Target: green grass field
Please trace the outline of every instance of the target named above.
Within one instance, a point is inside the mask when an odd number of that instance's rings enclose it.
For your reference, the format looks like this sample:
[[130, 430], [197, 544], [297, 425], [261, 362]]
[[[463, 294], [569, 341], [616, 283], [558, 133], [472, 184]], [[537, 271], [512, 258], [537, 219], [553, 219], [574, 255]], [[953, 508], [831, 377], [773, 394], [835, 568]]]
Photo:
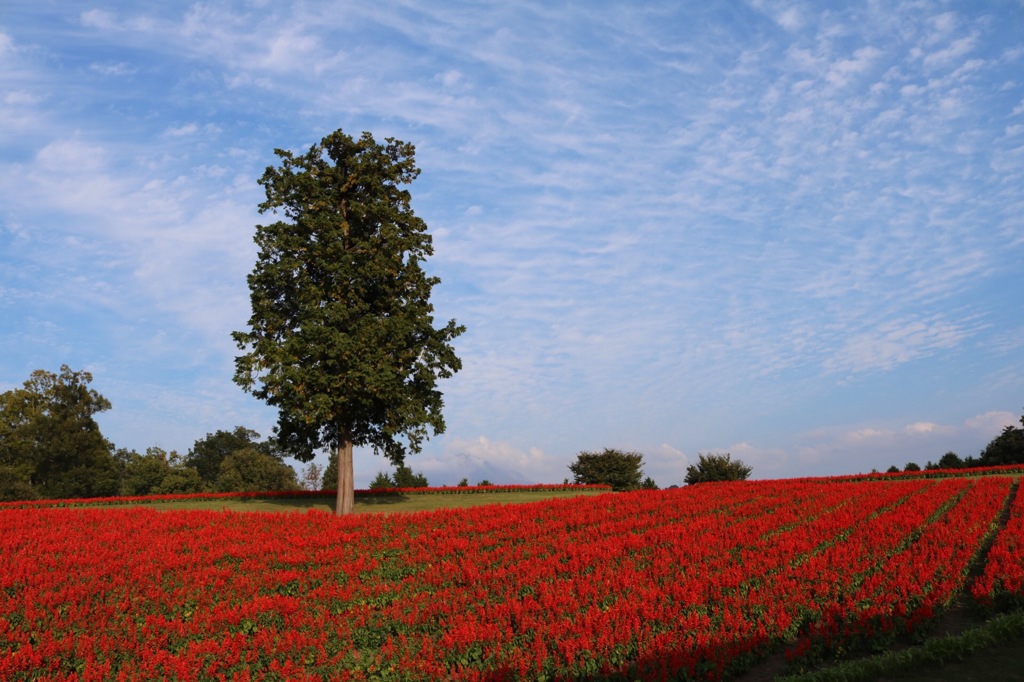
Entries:
[[[355, 513], [392, 513], [426, 511], [447, 508], [462, 508], [493, 504], [515, 504], [589, 495], [608, 494], [603, 490], [532, 490], [508, 492], [484, 492], [452, 494], [424, 494], [358, 495], [355, 499]], [[316, 497], [288, 499], [220, 499], [153, 502], [145, 502], [138, 505], [159, 510], [221, 510], [259, 512], [304, 512], [313, 509], [325, 512], [333, 512], [335, 501], [334, 497]]]

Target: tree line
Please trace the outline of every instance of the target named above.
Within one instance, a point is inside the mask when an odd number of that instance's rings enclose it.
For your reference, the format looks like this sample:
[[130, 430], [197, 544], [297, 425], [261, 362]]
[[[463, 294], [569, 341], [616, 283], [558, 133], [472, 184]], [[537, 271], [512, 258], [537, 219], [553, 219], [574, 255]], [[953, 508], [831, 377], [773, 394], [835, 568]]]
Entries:
[[[184, 454], [153, 446], [142, 453], [115, 445], [102, 434], [95, 416], [112, 408], [110, 401], [90, 386], [93, 375], [63, 365], [58, 373], [37, 369], [21, 387], [0, 394], [0, 501], [35, 499], [56, 499], [212, 492], [274, 491], [298, 489], [330, 489], [337, 480], [338, 459], [335, 452], [325, 468], [311, 462], [299, 476], [284, 460], [285, 452], [276, 438], [261, 440], [260, 434], [243, 426], [205, 434]], [[642, 472], [642, 454], [605, 448], [604, 452], [581, 452], [569, 467], [577, 484], [610, 484], [615, 490], [658, 489], [657, 484]], [[751, 469], [726, 454], [701, 455], [699, 463], [688, 468], [685, 483], [746, 479]], [[369, 489], [428, 487], [427, 476], [414, 471], [403, 462], [390, 474], [380, 471]], [[476, 485], [491, 485], [486, 479]], [[465, 478], [458, 485], [470, 485]]]
[[117, 447], [103, 436], [94, 416], [111, 408], [111, 402], [90, 386], [93, 376], [87, 371], [74, 371], [65, 364], [58, 373], [36, 369], [22, 387], [0, 394], [0, 501], [47, 498], [53, 499], [209, 492], [264, 491], [298, 489], [300, 485], [295, 470], [283, 461], [283, 453], [273, 440], [260, 440], [259, 433], [241, 426], [206, 434], [184, 455], [157, 447], [147, 448], [145, 453]]
[[[606, 448], [601, 452], [580, 452], [574, 463], [569, 465], [575, 484], [599, 484], [610, 485], [615, 491], [625, 491], [643, 489], [655, 490], [659, 489], [655, 481], [643, 473], [643, 454]], [[733, 460], [730, 453], [700, 453], [696, 463], [687, 467], [683, 482], [689, 485], [708, 482], [746, 480], [752, 472], [752, 468], [739, 460]]]
[[[929, 461], [924, 465], [923, 470], [954, 469], [990, 467], [1024, 463], [1024, 414], [1020, 419], [1021, 429], [1009, 424], [982, 449], [977, 457], [969, 456], [962, 458], [955, 452], [949, 450], [935, 462]], [[912, 472], [922, 470], [920, 465], [912, 461], [905, 464], [902, 471]], [[887, 468], [887, 473], [896, 473], [901, 471], [895, 464]]]

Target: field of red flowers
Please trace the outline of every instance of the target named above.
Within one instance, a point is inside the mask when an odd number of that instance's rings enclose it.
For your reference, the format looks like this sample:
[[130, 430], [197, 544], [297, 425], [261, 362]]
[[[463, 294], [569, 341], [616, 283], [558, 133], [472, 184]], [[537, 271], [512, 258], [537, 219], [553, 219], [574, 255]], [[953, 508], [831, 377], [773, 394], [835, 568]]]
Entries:
[[[882, 642], [927, 625], [963, 593], [987, 602], [1020, 604], [1024, 594], [1024, 502], [1011, 476], [857, 481], [770, 481], [692, 486], [676, 490], [609, 494], [536, 503], [408, 514], [351, 516], [155, 510], [123, 507], [0, 508], [0, 680], [428, 680], [721, 679], [744, 670], [765, 656], [783, 651], [795, 663], [854, 642]], [[967, 577], [984, 544], [997, 536], [978, 579]], [[1009, 507], [1010, 523], [997, 533], [996, 519]]]

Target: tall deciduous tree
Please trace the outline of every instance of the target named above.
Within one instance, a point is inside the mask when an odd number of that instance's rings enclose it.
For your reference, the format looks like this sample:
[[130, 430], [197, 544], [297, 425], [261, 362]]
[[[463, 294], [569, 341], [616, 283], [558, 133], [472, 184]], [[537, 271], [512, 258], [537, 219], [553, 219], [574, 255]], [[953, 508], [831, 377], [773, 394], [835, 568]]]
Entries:
[[257, 226], [258, 261], [248, 279], [252, 310], [248, 331], [232, 334], [243, 354], [236, 359], [235, 382], [279, 410], [277, 437], [288, 454], [307, 462], [318, 448], [331, 447], [339, 453], [337, 514], [351, 513], [354, 497], [352, 446], [370, 446], [397, 465], [403, 463], [407, 451], [419, 451], [430, 427], [435, 435], [444, 431], [443, 402], [436, 380], [452, 376], [462, 365], [449, 342], [465, 330], [453, 320], [442, 328], [434, 328], [430, 292], [439, 279], [425, 275], [422, 265], [433, 250], [426, 224], [411, 209], [409, 192], [401, 187], [417, 177], [413, 145], [389, 138], [381, 145], [367, 132], [355, 140], [338, 129], [302, 155], [275, 149], [281, 165], [268, 167], [260, 181], [267, 194], [259, 212], [282, 212], [285, 220]]

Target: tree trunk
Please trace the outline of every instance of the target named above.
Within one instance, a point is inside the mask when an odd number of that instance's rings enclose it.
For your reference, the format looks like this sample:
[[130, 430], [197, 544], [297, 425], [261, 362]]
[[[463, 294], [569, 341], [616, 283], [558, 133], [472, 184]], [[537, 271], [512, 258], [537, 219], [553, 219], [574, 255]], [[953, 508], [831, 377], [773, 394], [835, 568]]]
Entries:
[[345, 431], [338, 449], [338, 471], [336, 515], [353, 514], [354, 504], [353, 448], [351, 439]]

